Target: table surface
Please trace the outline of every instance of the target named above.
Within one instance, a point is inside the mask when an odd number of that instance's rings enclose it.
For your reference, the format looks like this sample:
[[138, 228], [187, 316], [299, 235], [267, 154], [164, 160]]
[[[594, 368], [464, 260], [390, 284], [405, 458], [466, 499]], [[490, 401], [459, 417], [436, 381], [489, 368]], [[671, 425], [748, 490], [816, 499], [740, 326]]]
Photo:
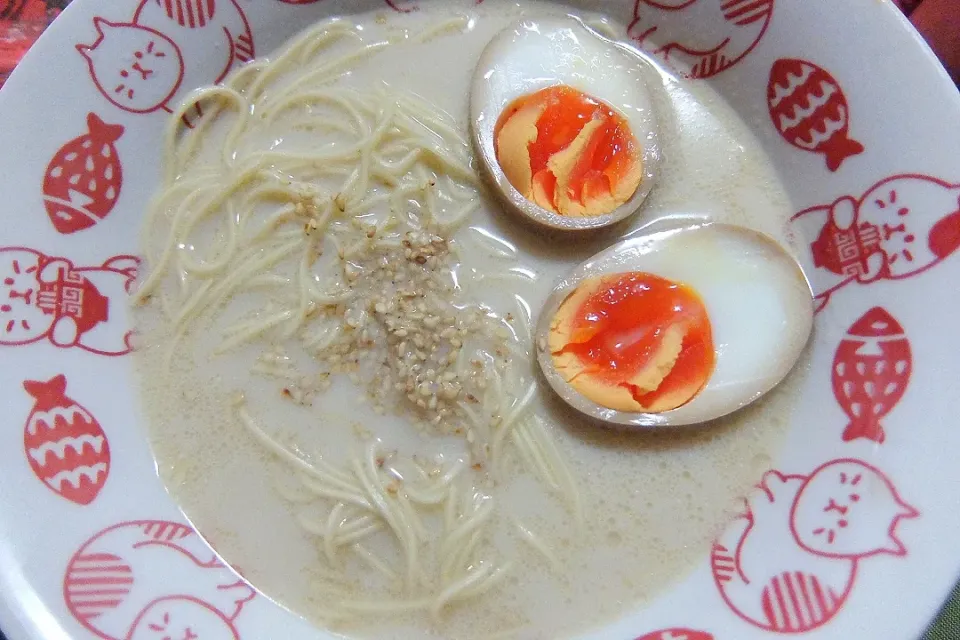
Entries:
[[[47, 25], [69, 4], [71, 0], [0, 0], [0, 88], [8, 75]], [[960, 584], [954, 590], [937, 619], [923, 636], [923, 640], [960, 640]], [[0, 640], [6, 639], [0, 630]]]

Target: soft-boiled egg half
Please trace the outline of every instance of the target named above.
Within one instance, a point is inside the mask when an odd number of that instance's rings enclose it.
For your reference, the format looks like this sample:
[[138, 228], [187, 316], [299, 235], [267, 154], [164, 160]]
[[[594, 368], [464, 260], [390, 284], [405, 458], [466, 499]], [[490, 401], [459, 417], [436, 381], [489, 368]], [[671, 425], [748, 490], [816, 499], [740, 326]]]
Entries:
[[610, 225], [636, 212], [653, 186], [660, 155], [654, 106], [645, 80], [651, 70], [643, 58], [637, 53], [592, 31], [575, 17], [528, 20], [501, 31], [486, 47], [475, 71], [470, 99], [473, 136], [488, 175], [513, 208], [537, 222], [559, 229], [591, 229]]
[[609, 248], [577, 268], [557, 286], [546, 303], [537, 326], [538, 360], [550, 385], [569, 404], [584, 413], [612, 423], [642, 426], [686, 425], [705, 422], [732, 413], [773, 389], [793, 368], [808, 341], [812, 329], [814, 306], [810, 286], [795, 259], [774, 239], [746, 228], [716, 223], [692, 223], [686, 226], [652, 231]]

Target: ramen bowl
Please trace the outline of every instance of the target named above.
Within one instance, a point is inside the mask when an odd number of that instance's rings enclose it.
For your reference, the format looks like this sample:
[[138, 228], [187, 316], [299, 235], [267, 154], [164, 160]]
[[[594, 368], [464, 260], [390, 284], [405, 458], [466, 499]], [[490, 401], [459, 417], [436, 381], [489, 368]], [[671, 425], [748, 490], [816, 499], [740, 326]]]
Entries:
[[[261, 0], [78, 0], [49, 28], [0, 92], [0, 214], [6, 221], [0, 254], [0, 397], [8, 415], [0, 461], [0, 625], [9, 638], [201, 638], [466, 637], [665, 639], [918, 637], [960, 574], [960, 550], [941, 532], [960, 528], [960, 473], [950, 452], [960, 447], [954, 400], [960, 393], [955, 283], [960, 272], [960, 96], [930, 51], [891, 2], [653, 0], [553, 3]], [[442, 442], [464, 435], [474, 467], [437, 465], [401, 468], [399, 458], [437, 434], [408, 432], [387, 409], [360, 417], [356, 371], [338, 368], [311, 388], [276, 373], [304, 353], [244, 352], [275, 375], [238, 395], [232, 367], [207, 371], [207, 354], [169, 360], [151, 354], [151, 323], [163, 317], [191, 318], [210, 292], [228, 294], [234, 282], [281, 289], [326, 259], [356, 260], [353, 294], [382, 280], [348, 245], [304, 255], [303, 271], [283, 275], [243, 269], [303, 249], [310, 236], [371, 201], [308, 189], [298, 173], [363, 156], [365, 147], [283, 146], [320, 134], [305, 124], [320, 106], [284, 115], [279, 102], [304, 105], [302, 87], [357, 118], [331, 127], [345, 136], [377, 134], [384, 176], [432, 157], [419, 184], [390, 206], [449, 209], [466, 197], [480, 204], [463, 210], [463, 237], [437, 223], [410, 237], [363, 222], [334, 228], [400, 252], [410, 273], [454, 258], [465, 281], [489, 278], [499, 295], [526, 301], [517, 281], [542, 279], [545, 292], [569, 268], [655, 222], [715, 218], [751, 226], [790, 245], [812, 286], [817, 310], [812, 341], [790, 378], [767, 399], [726, 421], [664, 434], [616, 433], [568, 414], [529, 368], [495, 381], [508, 404], [492, 411], [500, 427], [533, 402], [539, 418], [483, 446], [454, 428]], [[663, 166], [647, 202], [631, 220], [576, 240], [515, 223], [488, 194], [471, 147], [465, 106], [473, 65], [497, 27], [546, 13], [573, 13], [604, 36], [641, 50], [657, 108]], [[240, 263], [217, 263], [185, 237], [223, 206], [242, 227], [244, 214], [202, 194], [249, 187], [282, 201], [276, 218]], [[363, 315], [329, 292], [302, 287], [293, 312], [278, 293], [228, 331], [224, 350], [325, 315], [356, 327], [393, 312], [373, 299]], [[503, 519], [539, 564], [471, 558], [502, 472], [519, 477]], [[305, 414], [313, 434], [338, 430], [369, 445], [357, 466], [321, 473], [327, 461], [289, 432]], [[347, 597], [337, 588], [340, 546], [351, 548], [348, 570], [404, 584], [397, 599]], [[536, 303], [497, 315], [494, 300], [469, 325], [511, 353], [524, 312], [535, 325]], [[429, 533], [434, 518], [446, 537], [445, 583], [427, 599]], [[417, 399], [433, 412], [448, 393], [475, 413], [490, 407], [441, 378]], [[314, 79], [272, 85], [264, 57], [284, 49], [288, 66]], [[404, 549], [379, 555], [359, 543], [386, 530], [412, 532]], [[160, 282], [171, 259], [206, 281], [172, 280], [187, 296], [164, 297]], [[244, 127], [290, 126], [290, 133], [244, 147]], [[545, 612], [503, 600], [542, 584]], [[443, 483], [436, 492], [383, 484], [393, 474]], [[516, 280], [500, 281], [471, 255], [504, 259]], [[539, 467], [545, 496], [580, 496], [538, 515], [546, 499], [531, 498]], [[454, 479], [488, 472], [466, 499], [452, 498]], [[443, 337], [444, 314], [414, 309], [412, 317]], [[369, 435], [385, 424], [407, 434], [395, 447]], [[250, 158], [261, 164], [227, 187], [221, 168], [242, 170]], [[429, 140], [407, 166], [400, 153], [411, 140]], [[335, 560], [323, 572], [302, 561], [306, 552]], [[337, 93], [308, 82], [352, 82], [353, 92]], [[323, 47], [358, 44], [348, 63]], [[496, 616], [463, 602], [484, 592]], [[719, 112], [736, 136], [702, 124]], [[346, 612], [378, 620], [356, 632]], [[284, 409], [258, 412], [256, 403], [269, 396]], [[521, 452], [498, 468], [498, 446]], [[243, 119], [217, 133], [214, 116]], [[319, 495], [342, 507], [312, 512]], [[339, 338], [316, 337], [310, 348], [322, 351]], [[293, 484], [266, 473], [285, 464]], [[589, 547], [607, 555], [577, 565]], [[190, 93], [221, 81], [229, 88]], [[382, 508], [382, 517], [350, 514]]]

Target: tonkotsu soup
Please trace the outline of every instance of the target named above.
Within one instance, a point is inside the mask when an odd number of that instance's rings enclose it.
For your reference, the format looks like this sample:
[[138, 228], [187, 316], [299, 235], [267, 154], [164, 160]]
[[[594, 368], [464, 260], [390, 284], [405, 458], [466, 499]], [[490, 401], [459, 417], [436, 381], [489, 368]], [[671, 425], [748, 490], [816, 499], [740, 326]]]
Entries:
[[[755, 228], [784, 241], [789, 202], [768, 158], [732, 109], [704, 83], [688, 84], [648, 61], [645, 74], [657, 113], [663, 158], [656, 185], [638, 214], [597, 235], [553, 235], [516, 219], [487, 191], [470, 143], [467, 103], [474, 66], [493, 35], [518, 19], [564, 14], [559, 5], [491, 1], [423, 3], [417, 13], [373, 12], [324, 21], [200, 95], [206, 115], [187, 130], [175, 113], [163, 162], [164, 181], [143, 227], [147, 273], [137, 298], [139, 382], [162, 478], [199, 532], [260, 591], [323, 628], [358, 638], [566, 638], [598, 628], [666, 590], [707, 557], [710, 543], [781, 444], [804, 366], [761, 402], [702, 429], [646, 433], [609, 431], [564, 408], [539, 377], [530, 336], [541, 306], [558, 278], [591, 255], [656, 220], [689, 213]], [[586, 24], [611, 37], [627, 30], [599, 15], [580, 13]]]

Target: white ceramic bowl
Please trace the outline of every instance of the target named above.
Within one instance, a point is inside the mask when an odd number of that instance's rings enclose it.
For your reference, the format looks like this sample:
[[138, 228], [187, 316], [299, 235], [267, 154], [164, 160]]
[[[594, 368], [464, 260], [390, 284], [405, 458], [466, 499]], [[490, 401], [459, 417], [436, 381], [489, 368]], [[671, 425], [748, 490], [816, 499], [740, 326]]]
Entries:
[[[780, 633], [820, 639], [913, 638], [924, 629], [959, 574], [960, 424], [955, 406], [960, 393], [959, 275], [960, 271], [960, 97], [934, 57], [888, 0], [600, 0], [585, 3], [630, 24], [629, 36], [690, 76], [712, 82], [750, 125], [781, 173], [797, 213], [792, 222], [820, 303], [809, 379], [785, 447], [702, 566], [648, 606], [591, 636], [607, 638], [750, 640]], [[0, 460], [0, 625], [11, 639], [124, 638], [156, 612], [173, 611], [207, 638], [329, 638], [242, 583], [189, 528], [157, 478], [132, 386], [123, 297], [135, 273], [139, 215], [158, 179], [157, 148], [170, 99], [218, 78], [257, 53], [269, 52], [306, 24], [327, 15], [377, 7], [407, 12], [416, 6], [412, 1], [216, 0], [215, 28], [154, 24], [172, 38], [185, 62], [174, 94], [117, 98], [113, 87], [97, 84], [95, 41], [119, 25], [150, 21], [149, 0], [78, 0], [45, 33], [0, 93], [0, 216], [2, 220], [0, 304], [25, 285], [36, 293], [26, 311], [0, 325], [0, 402], [6, 416]], [[82, 458], [38, 455], [60, 440], [50, 436], [49, 423], [90, 444]], [[45, 307], [52, 303], [84, 327], [75, 340], [63, 338]], [[816, 524], [839, 505], [850, 508], [845, 528], [831, 531]], [[165, 553], [134, 552], [158, 544]], [[199, 584], [222, 586], [207, 594]]]

